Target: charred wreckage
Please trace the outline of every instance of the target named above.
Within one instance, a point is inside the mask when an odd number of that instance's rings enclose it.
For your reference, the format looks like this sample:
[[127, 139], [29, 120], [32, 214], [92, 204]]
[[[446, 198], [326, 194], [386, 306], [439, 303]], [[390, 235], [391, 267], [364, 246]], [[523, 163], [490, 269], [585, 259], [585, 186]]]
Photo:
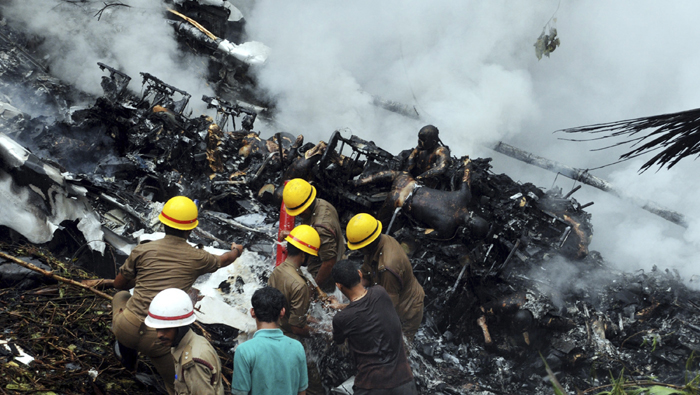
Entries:
[[[187, 195], [199, 200], [200, 225], [193, 235], [195, 242], [223, 248], [233, 239], [270, 261], [270, 268], [254, 273], [262, 284], [270, 273], [283, 181], [299, 177], [314, 183], [320, 196], [335, 205], [344, 224], [357, 212], [372, 212], [403, 246], [426, 293], [425, 316], [411, 352], [411, 363], [421, 392], [435, 394], [480, 393], [487, 394], [552, 393], [547, 368], [552, 370], [566, 392], [606, 385], [609, 377], [623, 371], [641, 383], [652, 375], [660, 382], [683, 385], [685, 364], [700, 347], [700, 293], [689, 290], [677, 274], [669, 271], [623, 273], [610, 270], [598, 252], [588, 250], [593, 232], [586, 206], [571, 197], [576, 190], [542, 189], [490, 171], [490, 158], [453, 157], [436, 183], [419, 182], [406, 166], [411, 149], [394, 156], [371, 142], [341, 130], [332, 132], [327, 142], [305, 142], [303, 137], [280, 132], [266, 139], [255, 132], [256, 118], [270, 116], [262, 106], [220, 97], [200, 98], [218, 113], [217, 119], [187, 115], [190, 94], [150, 74], [142, 72], [142, 95], [136, 96], [125, 89], [132, 77], [102, 62], [104, 96], [92, 99], [44, 72], [14, 42], [22, 43], [23, 36], [3, 28], [0, 89], [6, 97], [0, 105], [0, 186], [5, 201], [0, 229], [5, 245], [35, 244], [105, 278], [112, 278], [141, 233], [158, 231], [157, 216], [164, 202], [173, 195]], [[336, 388], [354, 374], [348, 357], [326, 337], [314, 339], [320, 371], [328, 388]], [[7, 260], [0, 265], [1, 286], [28, 290], [47, 280], [28, 277]], [[51, 115], [32, 116], [12, 106], [11, 99], [21, 86], [30, 87], [18, 101], [48, 105]], [[220, 287], [223, 293], [239, 293], [244, 281], [239, 277]], [[232, 354], [235, 337], [230, 332], [219, 342]], [[86, 107], [73, 107], [75, 97], [94, 103]], [[7, 362], [16, 356], [3, 351], [0, 361]], [[178, 22], [177, 29], [199, 35]], [[30, 344], [14, 339], [22, 348], [31, 349]], [[0, 320], [14, 319], [3, 311]], [[12, 332], [1, 336], [12, 342]]]

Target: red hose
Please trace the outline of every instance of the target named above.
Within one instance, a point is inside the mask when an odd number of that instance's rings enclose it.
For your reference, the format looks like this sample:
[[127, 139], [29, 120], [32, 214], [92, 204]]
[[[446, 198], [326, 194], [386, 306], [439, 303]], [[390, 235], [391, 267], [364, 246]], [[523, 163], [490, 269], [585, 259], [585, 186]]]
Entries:
[[[281, 205], [280, 215], [278, 236], [278, 240], [280, 240], [280, 236], [283, 231], [290, 231], [294, 228], [295, 222], [295, 217], [288, 214], [285, 208], [284, 201]], [[277, 252], [275, 266], [277, 266], [285, 260], [287, 256], [287, 251], [286, 247], [282, 244], [278, 242], [277, 248]]]

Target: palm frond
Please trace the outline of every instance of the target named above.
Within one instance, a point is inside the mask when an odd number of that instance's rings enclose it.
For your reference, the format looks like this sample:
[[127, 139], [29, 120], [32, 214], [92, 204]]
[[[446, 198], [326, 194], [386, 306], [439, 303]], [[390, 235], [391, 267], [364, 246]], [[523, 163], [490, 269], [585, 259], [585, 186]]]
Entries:
[[694, 155], [700, 155], [700, 108], [686, 111], [592, 125], [560, 130], [565, 133], [586, 133], [595, 134], [595, 137], [584, 139], [562, 139], [572, 141], [594, 141], [621, 137], [627, 139], [609, 145], [599, 149], [606, 149], [628, 144], [633, 148], [619, 157], [620, 160], [615, 163], [635, 158], [653, 151], [661, 150], [639, 168], [643, 172], [656, 165], [670, 169], [683, 158]]

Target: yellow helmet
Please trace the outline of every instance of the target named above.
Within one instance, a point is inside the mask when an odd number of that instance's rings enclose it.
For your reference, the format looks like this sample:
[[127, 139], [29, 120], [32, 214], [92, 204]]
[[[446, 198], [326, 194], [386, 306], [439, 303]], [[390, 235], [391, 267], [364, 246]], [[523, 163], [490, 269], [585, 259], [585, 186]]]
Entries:
[[348, 239], [347, 245], [350, 250], [356, 250], [365, 247], [374, 241], [381, 234], [382, 228], [381, 222], [375, 219], [371, 214], [362, 213], [354, 216], [348, 223], [346, 229], [347, 241]]
[[179, 230], [190, 230], [196, 228], [198, 224], [198, 210], [196, 204], [190, 199], [184, 196], [176, 196], [166, 202], [161, 213], [158, 218], [163, 224]]
[[285, 240], [299, 249], [314, 256], [318, 256], [318, 252], [321, 243], [319, 234], [314, 228], [308, 225], [299, 225], [292, 230]]
[[297, 216], [306, 210], [313, 202], [316, 196], [316, 189], [306, 181], [298, 177], [287, 182], [283, 191], [283, 200], [286, 212], [292, 216]]

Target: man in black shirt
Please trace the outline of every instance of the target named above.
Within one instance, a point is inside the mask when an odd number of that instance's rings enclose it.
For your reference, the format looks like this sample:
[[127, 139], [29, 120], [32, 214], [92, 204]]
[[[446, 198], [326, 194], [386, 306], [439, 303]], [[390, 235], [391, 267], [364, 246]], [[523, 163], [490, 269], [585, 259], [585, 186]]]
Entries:
[[333, 318], [333, 336], [336, 343], [342, 343], [347, 339], [348, 347], [353, 355], [358, 370], [353, 388], [354, 394], [359, 395], [415, 395], [417, 391], [404, 346], [400, 321], [389, 295], [380, 285], [366, 288], [362, 285], [362, 274], [352, 262], [343, 260], [333, 266], [332, 275], [337, 287], [351, 302]]

